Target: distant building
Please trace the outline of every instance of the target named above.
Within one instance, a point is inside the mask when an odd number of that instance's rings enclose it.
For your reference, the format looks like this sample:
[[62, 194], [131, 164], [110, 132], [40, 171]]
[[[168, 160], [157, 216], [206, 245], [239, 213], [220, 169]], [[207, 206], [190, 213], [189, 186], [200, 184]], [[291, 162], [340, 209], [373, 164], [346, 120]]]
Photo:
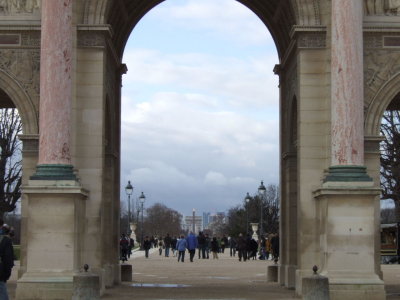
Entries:
[[224, 212], [216, 212], [218, 213], [209, 216], [209, 224], [214, 222], [221, 221], [223, 222], [221, 223], [226, 223], [226, 213]]
[[[189, 232], [193, 230], [193, 216], [185, 216], [184, 220], [184, 224], [183, 229], [188, 231]], [[195, 216], [194, 219], [194, 228], [195, 232], [194, 233], [198, 234], [198, 232], [203, 230], [202, 225], [203, 218], [200, 216]]]
[[210, 222], [210, 218], [211, 214], [210, 212], [203, 212], [203, 230], [206, 229], [208, 229], [208, 226]]

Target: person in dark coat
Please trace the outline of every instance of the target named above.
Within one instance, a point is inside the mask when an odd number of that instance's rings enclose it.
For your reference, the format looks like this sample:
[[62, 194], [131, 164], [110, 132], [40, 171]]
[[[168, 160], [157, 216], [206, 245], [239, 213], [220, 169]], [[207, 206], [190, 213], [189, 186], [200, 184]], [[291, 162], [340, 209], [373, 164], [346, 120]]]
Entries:
[[129, 241], [128, 237], [124, 234], [122, 234], [119, 242], [120, 248], [120, 260], [123, 262], [128, 260], [129, 242]]
[[145, 257], [148, 258], [149, 258], [149, 250], [152, 246], [151, 241], [150, 241], [148, 236], [146, 236], [144, 241], [143, 244], [143, 248], [145, 252]]
[[11, 274], [12, 267], [14, 266], [14, 254], [13, 247], [11, 239], [8, 234], [9, 234], [9, 227], [3, 226], [4, 224], [3, 220], [0, 219], [0, 225], [2, 228], [0, 234], [0, 261], [1, 259], [0, 266], [0, 299], [4, 300], [8, 300], [8, 294], [6, 284], [7, 280], [10, 278]]
[[165, 255], [165, 257], [169, 257], [169, 254], [172, 242], [172, 238], [170, 236], [168, 232], [166, 236], [164, 239]]
[[257, 255], [258, 245], [257, 241], [253, 238], [250, 241], [250, 255], [249, 259], [252, 258], [254, 259], [252, 260], [256, 260]]
[[198, 238], [198, 257], [204, 259], [206, 258], [206, 239], [203, 233], [204, 232], [199, 232]]
[[211, 242], [211, 250], [213, 255], [213, 259], [218, 259], [219, 245], [216, 237], [213, 237], [213, 238]]
[[246, 261], [247, 259], [247, 247], [246, 240], [243, 235], [243, 234], [240, 233], [238, 238], [237, 241], [237, 247], [239, 259], [239, 261]]
[[132, 254], [132, 250], [134, 249], [134, 239], [130, 237], [129, 238], [129, 246], [127, 256], [128, 254], [128, 257], [129, 259]]
[[177, 237], [173, 237], [171, 241], [171, 248], [174, 258], [176, 255], [175, 253], [176, 251]]
[[250, 260], [251, 256], [251, 247], [252, 247], [251, 243], [252, 245], [251, 240], [252, 239], [250, 235], [251, 234], [247, 234], [246, 239], [245, 237], [246, 241], [246, 247], [247, 255], [247, 259]]
[[278, 233], [277, 233], [273, 235], [271, 239], [271, 245], [272, 255], [274, 260], [278, 260], [279, 256], [279, 237]]
[[208, 235], [209, 234], [205, 234], [205, 250], [206, 258], [209, 259], [210, 246], [211, 241]]
[[223, 237], [221, 239], [221, 244], [220, 242], [221, 248], [221, 252], [224, 253], [225, 249], [228, 245], [228, 239], [224, 234]]
[[229, 240], [230, 254], [231, 258], [232, 256], [235, 257], [236, 255], [236, 250], [237, 246], [236, 239], [232, 237], [231, 236]]

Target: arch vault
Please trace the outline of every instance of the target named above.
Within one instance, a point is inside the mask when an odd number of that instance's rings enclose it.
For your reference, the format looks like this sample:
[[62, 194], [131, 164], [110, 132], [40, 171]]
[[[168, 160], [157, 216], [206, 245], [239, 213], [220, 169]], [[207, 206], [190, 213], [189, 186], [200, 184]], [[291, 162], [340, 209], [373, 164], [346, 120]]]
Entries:
[[[323, 275], [329, 277], [331, 299], [386, 299], [380, 268], [379, 247], [379, 138], [374, 127], [382, 112], [380, 102], [386, 99], [388, 94], [398, 93], [393, 83], [399, 76], [398, 64], [387, 64], [386, 58], [400, 59], [400, 18], [395, 7], [387, 7], [387, 1], [361, 0], [237, 0], [260, 17], [274, 39], [278, 50], [279, 62], [273, 71], [280, 77], [281, 167], [281, 258], [279, 264], [279, 283], [302, 294], [302, 277], [309, 276], [313, 265], [318, 265]], [[162, 0], [32, 0], [0, 2], [0, 84], [14, 94], [26, 117], [28, 135], [24, 139], [24, 181], [22, 207], [23, 218], [20, 272], [17, 287], [17, 299], [71, 299], [72, 279], [86, 262], [100, 278], [101, 291], [120, 282], [120, 268], [118, 259], [121, 77], [127, 70], [122, 60], [124, 48], [130, 33], [143, 16]]]

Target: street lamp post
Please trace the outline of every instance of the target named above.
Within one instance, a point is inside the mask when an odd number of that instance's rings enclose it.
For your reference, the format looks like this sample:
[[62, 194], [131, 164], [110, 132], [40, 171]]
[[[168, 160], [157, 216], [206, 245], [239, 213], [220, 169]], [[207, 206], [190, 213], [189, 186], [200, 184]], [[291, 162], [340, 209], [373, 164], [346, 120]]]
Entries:
[[144, 232], [143, 228], [144, 224], [143, 219], [144, 208], [145, 196], [143, 192], [142, 192], [139, 198], [139, 199], [141, 206], [141, 238], [140, 250], [144, 250], [143, 245], [144, 238], [143, 236]]
[[258, 189], [259, 196], [260, 200], [260, 241], [261, 241], [263, 233], [263, 206], [266, 193], [266, 189], [263, 183], [263, 181], [261, 181], [261, 183]]
[[246, 206], [246, 235], [248, 235], [248, 220], [249, 222], [248, 218], [249, 220], [248, 215], [248, 205], [251, 199], [251, 198], [248, 192], [247, 193], [245, 198]]
[[131, 213], [130, 196], [132, 195], [133, 191], [133, 186], [132, 186], [130, 181], [128, 181], [128, 183], [126, 187], [125, 188], [126, 193], [128, 196], [128, 228], [127, 233], [129, 237], [131, 233], [130, 223], [131, 225]]

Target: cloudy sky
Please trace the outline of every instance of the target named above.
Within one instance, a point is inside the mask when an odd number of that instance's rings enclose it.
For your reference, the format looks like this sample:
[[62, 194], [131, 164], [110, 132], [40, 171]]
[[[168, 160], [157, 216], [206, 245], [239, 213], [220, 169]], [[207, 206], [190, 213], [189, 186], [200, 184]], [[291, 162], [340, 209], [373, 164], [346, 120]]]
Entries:
[[121, 199], [126, 202], [127, 197], [123, 189], [129, 179], [135, 188], [133, 198], [137, 198], [142, 190], [146, 196], [146, 206], [160, 202], [188, 216], [194, 207], [198, 213], [224, 211], [241, 203], [246, 193], [255, 194], [262, 179], [267, 184], [277, 184], [279, 176], [279, 134], [278, 77], [273, 74], [273, 68], [278, 62], [275, 45], [266, 27], [253, 12], [234, 0], [167, 0], [150, 11], [133, 30], [125, 50], [123, 62], [128, 65], [128, 73], [123, 77], [122, 123]]

